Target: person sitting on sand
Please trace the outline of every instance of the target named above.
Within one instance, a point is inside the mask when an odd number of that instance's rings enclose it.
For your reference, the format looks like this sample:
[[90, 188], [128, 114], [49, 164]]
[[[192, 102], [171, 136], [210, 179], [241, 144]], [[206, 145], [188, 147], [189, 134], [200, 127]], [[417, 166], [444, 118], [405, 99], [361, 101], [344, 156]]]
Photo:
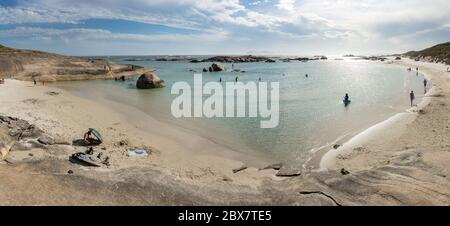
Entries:
[[91, 131], [89, 131], [85, 133], [84, 136], [84, 141], [88, 144], [94, 143], [96, 140], [96, 139], [92, 137], [92, 135]]
[[413, 102], [415, 98], [415, 95], [413, 91], [412, 90], [410, 94], [411, 108], [413, 106]]

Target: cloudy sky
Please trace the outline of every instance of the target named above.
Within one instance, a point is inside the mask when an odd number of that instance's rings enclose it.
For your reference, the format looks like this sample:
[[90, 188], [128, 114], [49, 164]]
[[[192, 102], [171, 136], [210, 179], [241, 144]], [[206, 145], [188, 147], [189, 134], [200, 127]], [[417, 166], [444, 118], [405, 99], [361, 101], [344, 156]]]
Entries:
[[393, 53], [422, 48], [450, 40], [450, 0], [248, 0], [64, 0], [0, 0], [0, 44], [21, 48], [28, 48], [73, 55], [141, 55], [174, 54], [289, 54], [296, 55], [319, 54], [342, 54], [346, 53], [363, 54]]

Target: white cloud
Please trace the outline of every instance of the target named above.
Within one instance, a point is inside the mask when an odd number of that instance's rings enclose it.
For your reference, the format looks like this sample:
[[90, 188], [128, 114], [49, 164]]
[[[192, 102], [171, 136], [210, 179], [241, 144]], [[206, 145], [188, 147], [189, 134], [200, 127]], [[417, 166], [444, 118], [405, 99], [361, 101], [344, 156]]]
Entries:
[[[74, 39], [91, 40], [95, 39], [136, 41], [149, 43], [164, 40], [168, 41], [205, 40], [204, 42], [236, 40], [240, 41], [249, 40], [264, 42], [285, 42], [291, 46], [300, 40], [308, 40], [312, 47], [325, 43], [364, 43], [358, 47], [378, 49], [377, 45], [395, 47], [399, 40], [410, 37], [430, 36], [435, 31], [448, 32], [446, 25], [450, 24], [450, 0], [430, 0], [426, 2], [419, 0], [392, 1], [388, 0], [298, 0], [256, 0], [245, 4], [240, 0], [131, 0], [127, 1], [117, 0], [30, 0], [20, 1], [17, 7], [0, 7], [0, 24], [8, 24], [16, 26], [16, 30], [0, 31], [0, 37], [5, 37], [5, 33], [30, 31], [30, 37], [45, 40], [64, 39], [69, 41]], [[39, 32], [39, 23], [78, 23], [90, 19], [118, 19], [196, 30], [195, 35], [173, 33], [152, 35], [114, 33], [107, 30], [83, 29], [52, 29], [47, 31], [53, 35], [47, 35], [43, 32]], [[409, 38], [413, 45], [415, 44], [413, 39]], [[262, 45], [254, 48], [266, 48]]]
[[294, 12], [295, 10], [295, 6], [296, 0], [279, 0], [277, 5], [276, 6], [277, 8], [288, 11], [289, 12]]
[[49, 41], [62, 40], [66, 42], [77, 41], [121, 41], [149, 42], [194, 41], [219, 41], [223, 40], [227, 37], [228, 33], [222, 30], [217, 30], [213, 33], [201, 34], [167, 34], [147, 35], [123, 33], [113, 33], [107, 30], [101, 29], [53, 29], [33, 27], [18, 27], [14, 29], [4, 31], [0, 33], [0, 38], [16, 38], [31, 37], [38, 38]]

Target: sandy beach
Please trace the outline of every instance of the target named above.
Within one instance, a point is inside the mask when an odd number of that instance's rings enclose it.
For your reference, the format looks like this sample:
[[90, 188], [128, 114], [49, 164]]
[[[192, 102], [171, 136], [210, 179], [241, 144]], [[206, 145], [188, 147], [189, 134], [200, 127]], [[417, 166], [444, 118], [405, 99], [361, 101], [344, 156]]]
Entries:
[[[85, 99], [74, 96], [65, 91], [56, 88], [39, 85], [34, 87], [32, 83], [14, 80], [7, 80], [0, 91], [1, 101], [0, 112], [5, 115], [9, 115], [23, 119], [38, 126], [52, 136], [70, 143], [81, 138], [88, 128], [97, 128], [105, 138], [104, 144], [95, 148], [111, 158], [111, 165], [107, 170], [116, 170], [130, 167], [151, 166], [170, 175], [195, 182], [201, 181], [206, 183], [215, 181], [219, 178], [226, 178], [231, 176], [235, 178], [234, 183], [239, 183], [241, 175], [246, 184], [258, 183], [261, 178], [271, 175], [263, 172], [256, 173], [257, 169], [267, 163], [261, 160], [235, 152], [206, 139], [179, 128], [175, 128], [133, 109], [129, 109], [125, 106], [117, 107], [124, 111], [133, 112], [133, 117], [146, 122], [137, 124], [104, 105]], [[151, 152], [151, 157], [143, 159], [126, 157], [126, 151], [133, 148], [148, 148]], [[232, 169], [237, 168], [244, 164], [242, 161], [255, 163], [256, 165], [244, 174], [233, 175]], [[87, 148], [74, 146], [74, 150], [83, 151]], [[13, 159], [13, 154], [9, 157]], [[60, 157], [65, 159], [64, 155]]]
[[[7, 194], [0, 198], [0, 204], [63, 205], [172, 205], [189, 204], [325, 205], [450, 205], [450, 169], [448, 165], [450, 161], [450, 73], [445, 72], [445, 65], [417, 62], [405, 59], [397, 64], [407, 67], [419, 67], [433, 85], [422, 102], [417, 106], [374, 126], [353, 138], [336, 150], [331, 150], [320, 157], [320, 170], [310, 172], [305, 170], [300, 177], [288, 178], [275, 177], [276, 170], [258, 170], [258, 168], [273, 163], [234, 151], [188, 131], [159, 121], [143, 113], [121, 106], [124, 111], [133, 112], [134, 117], [146, 122], [141, 124], [128, 120], [119, 112], [112, 111], [108, 106], [86, 99], [75, 96], [64, 90], [42, 85], [34, 86], [32, 82], [8, 80], [0, 86], [0, 114], [27, 120], [61, 142], [44, 148], [24, 151], [11, 151], [0, 166], [0, 193]], [[111, 165], [99, 168], [92, 168], [78, 165], [68, 161], [69, 156], [77, 151], [85, 151], [85, 147], [70, 145], [75, 139], [81, 139], [87, 128], [97, 128], [105, 138], [105, 142], [95, 149], [111, 159]], [[126, 155], [127, 151], [134, 148], [144, 148], [150, 151], [150, 156], [143, 158], [133, 158]], [[232, 170], [248, 164], [248, 169], [238, 173], [232, 173]], [[78, 188], [82, 188], [90, 192], [81, 192]], [[68, 170], [72, 170], [74, 174], [67, 174]]]
[[[450, 100], [447, 96], [450, 90], [449, 84], [450, 73], [446, 72], [447, 66], [442, 64], [419, 62], [408, 59], [404, 59], [400, 62], [396, 63], [407, 68], [419, 68], [420, 73], [423, 73], [427, 79], [432, 82], [433, 86], [427, 88], [427, 92], [422, 101], [415, 106], [384, 121], [371, 127], [363, 132], [354, 137], [336, 150], [332, 150], [324, 155], [320, 164], [322, 169], [338, 168], [342, 167], [362, 169], [379, 165], [404, 151], [421, 148], [426, 149], [446, 149], [450, 143], [450, 137], [447, 135], [449, 131], [450, 121], [448, 115], [448, 104]], [[448, 156], [444, 153], [429, 154], [443, 162], [450, 162]], [[442, 168], [448, 173], [448, 169]]]

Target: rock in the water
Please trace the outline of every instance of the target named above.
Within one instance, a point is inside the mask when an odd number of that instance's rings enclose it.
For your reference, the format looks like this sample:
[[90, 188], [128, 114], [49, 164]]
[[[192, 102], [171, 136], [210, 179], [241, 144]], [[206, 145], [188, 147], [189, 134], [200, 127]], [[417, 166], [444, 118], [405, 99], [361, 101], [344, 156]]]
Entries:
[[243, 165], [245, 166], [242, 166], [238, 168], [232, 170], [234, 174], [235, 173], [245, 170], [246, 168], [247, 170], [247, 166]]
[[250, 55], [246, 56], [217, 56], [202, 60], [202, 62], [212, 62], [231, 63], [243, 63], [262, 62], [267, 60], [270, 59], [270, 58], [262, 56], [255, 56]]
[[136, 87], [139, 89], [147, 89], [160, 88], [165, 87], [165, 85], [164, 80], [162, 80], [151, 72], [147, 72], [149, 73], [145, 73], [140, 76], [136, 83]]
[[272, 59], [269, 59], [264, 62], [268, 63], [275, 63], [276, 61]]
[[74, 173], [73, 170], [68, 170], [68, 174], [73, 174]]
[[301, 175], [301, 171], [302, 170], [289, 167], [282, 167], [278, 172], [276, 175], [276, 176], [281, 177], [293, 177]]
[[208, 69], [204, 68], [203, 67], [203, 72], [208, 72]]
[[55, 144], [55, 140], [53, 139], [54, 138], [46, 134], [42, 134], [44, 135], [41, 135], [38, 139], [39, 142], [45, 145], [53, 145]]
[[225, 69], [224, 65], [220, 63], [213, 63], [211, 66], [211, 68], [213, 72], [217, 72], [224, 71]]

